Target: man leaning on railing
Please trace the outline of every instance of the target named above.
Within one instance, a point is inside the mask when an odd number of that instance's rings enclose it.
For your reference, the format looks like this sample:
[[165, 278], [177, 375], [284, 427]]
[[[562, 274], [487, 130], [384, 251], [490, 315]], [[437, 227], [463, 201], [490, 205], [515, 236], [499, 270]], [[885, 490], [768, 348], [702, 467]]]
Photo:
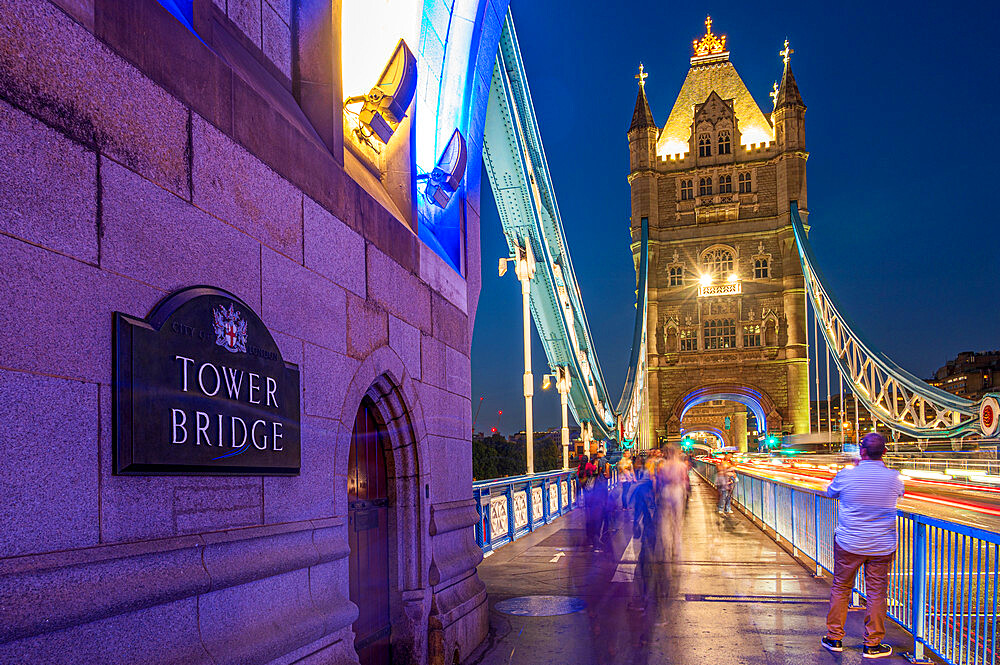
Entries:
[[904, 493], [903, 483], [898, 472], [887, 468], [882, 461], [886, 446], [886, 439], [878, 433], [870, 433], [862, 438], [860, 445], [861, 460], [857, 466], [844, 468], [837, 474], [826, 490], [826, 496], [839, 499], [838, 518], [834, 541], [834, 576], [827, 622], [827, 635], [822, 638], [823, 646], [833, 652], [843, 651], [844, 626], [854, 580], [858, 569], [863, 565], [867, 600], [865, 619], [865, 638], [862, 655], [868, 659], [890, 656], [892, 648], [881, 641], [885, 634], [888, 576], [897, 549], [896, 502]]

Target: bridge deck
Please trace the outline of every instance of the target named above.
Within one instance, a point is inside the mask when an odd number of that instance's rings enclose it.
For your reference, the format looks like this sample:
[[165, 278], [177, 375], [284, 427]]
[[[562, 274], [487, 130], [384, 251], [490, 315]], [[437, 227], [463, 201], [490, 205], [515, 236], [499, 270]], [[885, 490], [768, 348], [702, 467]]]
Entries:
[[[862, 658], [863, 612], [849, 612], [844, 653], [835, 657], [818, 644], [824, 630], [830, 580], [814, 580], [809, 572], [738, 512], [722, 517], [715, 512], [715, 492], [700, 480], [695, 480], [685, 520], [681, 555], [670, 571], [668, 588], [657, 607], [641, 612], [635, 605], [632, 579], [635, 547], [631, 546], [631, 519], [622, 519], [612, 552], [594, 553], [581, 546], [585, 535], [582, 509], [495, 552], [478, 569], [490, 595], [492, 633], [487, 645], [469, 661], [478, 665], [589, 665], [665, 663], [670, 664], [813, 664], [874, 662]], [[554, 616], [521, 616], [500, 611], [496, 604], [511, 598], [536, 595], [568, 596], [584, 600], [586, 610]], [[897, 654], [913, 647], [909, 635], [889, 620], [886, 641], [894, 647], [893, 662], [904, 662]], [[526, 605], [513, 611], [527, 613], [534, 611]]]

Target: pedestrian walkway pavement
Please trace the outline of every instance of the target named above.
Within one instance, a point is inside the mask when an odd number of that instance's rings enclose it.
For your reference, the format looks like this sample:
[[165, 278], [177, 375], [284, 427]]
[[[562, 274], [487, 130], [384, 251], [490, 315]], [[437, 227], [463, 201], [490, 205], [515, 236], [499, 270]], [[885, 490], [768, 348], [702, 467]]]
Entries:
[[714, 490], [692, 474], [693, 486], [682, 530], [682, 550], [658, 593], [658, 601], [643, 611], [636, 599], [634, 577], [638, 541], [631, 538], [631, 514], [620, 513], [613, 548], [597, 554], [585, 546], [584, 511], [580, 509], [496, 551], [478, 567], [489, 594], [491, 627], [489, 640], [468, 660], [469, 665], [573, 665], [648, 664], [793, 665], [905, 662], [899, 654], [912, 648], [911, 636], [889, 620], [885, 642], [893, 646], [894, 656], [876, 661], [862, 658], [863, 612], [850, 611], [843, 654], [831, 654], [819, 645], [824, 632], [830, 579], [818, 579], [739, 512], [723, 516], [716, 513]]

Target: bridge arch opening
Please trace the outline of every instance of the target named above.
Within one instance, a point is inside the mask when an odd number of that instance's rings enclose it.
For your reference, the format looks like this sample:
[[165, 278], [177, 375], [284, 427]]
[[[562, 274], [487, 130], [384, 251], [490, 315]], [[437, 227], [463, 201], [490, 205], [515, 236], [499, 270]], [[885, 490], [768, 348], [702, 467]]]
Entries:
[[726, 437], [724, 432], [718, 428], [710, 427], [698, 427], [689, 429], [683, 429], [681, 433], [682, 440], [686, 438], [692, 439], [693, 443], [692, 447], [701, 449], [707, 452], [711, 452], [726, 445]]
[[675, 401], [667, 432], [674, 436], [697, 432], [708, 432], [719, 438], [725, 446], [744, 448], [756, 448], [756, 436], [781, 429], [781, 418], [774, 402], [766, 392], [752, 385], [730, 383], [703, 386], [689, 390]]

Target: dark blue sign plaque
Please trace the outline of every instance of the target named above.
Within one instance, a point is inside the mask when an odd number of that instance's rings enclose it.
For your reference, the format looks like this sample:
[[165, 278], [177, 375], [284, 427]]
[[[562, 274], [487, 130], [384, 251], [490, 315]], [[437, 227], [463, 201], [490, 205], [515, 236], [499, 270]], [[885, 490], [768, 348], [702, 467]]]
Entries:
[[300, 388], [298, 366], [284, 362], [269, 330], [247, 304], [225, 290], [200, 285], [173, 293], [160, 302], [145, 320], [115, 311], [113, 325], [114, 353], [114, 461], [116, 474], [296, 475], [300, 468]]

